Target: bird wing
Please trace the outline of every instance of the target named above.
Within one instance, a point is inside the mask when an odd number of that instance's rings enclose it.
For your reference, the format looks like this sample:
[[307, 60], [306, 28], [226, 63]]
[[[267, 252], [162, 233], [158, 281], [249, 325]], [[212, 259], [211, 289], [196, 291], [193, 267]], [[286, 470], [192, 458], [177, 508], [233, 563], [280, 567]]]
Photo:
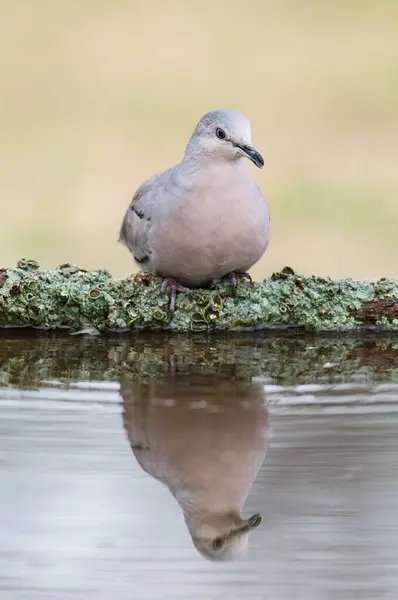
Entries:
[[154, 209], [168, 175], [169, 169], [155, 175], [142, 184], [135, 193], [123, 220], [119, 236], [119, 241], [127, 247], [133, 255], [137, 263], [143, 266], [149, 261], [151, 256], [150, 235]]

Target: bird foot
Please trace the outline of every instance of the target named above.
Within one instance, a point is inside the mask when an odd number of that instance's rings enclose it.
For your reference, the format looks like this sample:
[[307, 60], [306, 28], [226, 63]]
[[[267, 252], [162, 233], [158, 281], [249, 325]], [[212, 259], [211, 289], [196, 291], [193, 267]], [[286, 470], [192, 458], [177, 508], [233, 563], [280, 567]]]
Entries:
[[190, 293], [191, 289], [183, 286], [177, 282], [174, 278], [168, 277], [163, 279], [161, 286], [161, 293], [165, 292], [167, 287], [169, 290], [169, 308], [170, 312], [174, 312], [177, 292], [182, 293]]
[[248, 272], [244, 271], [233, 271], [227, 275], [230, 280], [231, 280], [233, 287], [235, 293], [237, 287], [238, 281], [238, 279], [246, 279], [249, 281], [250, 285], [253, 285], [253, 281], [251, 276]]
[[247, 272], [243, 271], [232, 271], [221, 278], [213, 279], [210, 284], [210, 287], [213, 289], [220, 283], [225, 279], [229, 279], [231, 281], [233, 289], [233, 295], [235, 295], [238, 282], [238, 279], [242, 278], [243, 279], [248, 279], [251, 286], [253, 282], [251, 275]]

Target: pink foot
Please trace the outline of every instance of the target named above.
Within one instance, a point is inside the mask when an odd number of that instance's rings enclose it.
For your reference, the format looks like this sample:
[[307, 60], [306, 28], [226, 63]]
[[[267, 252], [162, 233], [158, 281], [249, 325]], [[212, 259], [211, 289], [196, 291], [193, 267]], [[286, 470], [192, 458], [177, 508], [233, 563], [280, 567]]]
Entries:
[[234, 296], [236, 291], [238, 280], [239, 278], [243, 278], [248, 279], [251, 286], [253, 283], [252, 277], [249, 273], [242, 271], [232, 271], [221, 278], [213, 279], [210, 284], [210, 287], [213, 288], [217, 286], [224, 279], [228, 279], [231, 281], [233, 289], [233, 294]]
[[180, 285], [174, 278], [168, 277], [163, 279], [161, 286], [161, 293], [165, 292], [166, 288], [169, 288], [169, 308], [170, 312], [174, 312], [175, 306], [176, 296], [177, 292], [182, 293], [189, 293], [191, 292], [190, 288]]

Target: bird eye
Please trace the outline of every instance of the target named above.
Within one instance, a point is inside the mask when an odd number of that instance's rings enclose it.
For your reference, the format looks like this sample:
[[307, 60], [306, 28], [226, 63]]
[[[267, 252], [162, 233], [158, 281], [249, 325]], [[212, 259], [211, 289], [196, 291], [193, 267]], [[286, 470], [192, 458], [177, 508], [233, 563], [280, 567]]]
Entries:
[[226, 134], [224, 130], [220, 128], [217, 128], [215, 131], [216, 135], [219, 139], [224, 140], [226, 138]]
[[220, 538], [215, 538], [213, 541], [212, 546], [215, 551], [221, 550], [223, 548], [224, 544], [225, 543], [223, 538], [219, 537]]

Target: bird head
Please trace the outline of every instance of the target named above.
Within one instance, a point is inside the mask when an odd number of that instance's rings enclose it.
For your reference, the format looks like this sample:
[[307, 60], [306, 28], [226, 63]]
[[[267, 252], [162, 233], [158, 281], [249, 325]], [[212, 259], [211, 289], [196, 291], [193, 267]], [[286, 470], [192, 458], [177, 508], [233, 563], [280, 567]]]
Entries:
[[197, 124], [186, 148], [185, 156], [188, 156], [201, 154], [211, 156], [212, 159], [219, 158], [225, 161], [234, 162], [244, 157], [249, 159], [259, 168], [263, 167], [264, 161], [261, 155], [253, 146], [251, 142], [251, 128], [249, 120], [241, 113], [231, 110], [215, 110], [205, 114]]
[[245, 520], [234, 514], [220, 514], [209, 516], [189, 527], [193, 542], [199, 553], [209, 560], [218, 561], [230, 561], [245, 557], [248, 547], [248, 537], [251, 530], [257, 528], [261, 522], [261, 517], [258, 513]]

